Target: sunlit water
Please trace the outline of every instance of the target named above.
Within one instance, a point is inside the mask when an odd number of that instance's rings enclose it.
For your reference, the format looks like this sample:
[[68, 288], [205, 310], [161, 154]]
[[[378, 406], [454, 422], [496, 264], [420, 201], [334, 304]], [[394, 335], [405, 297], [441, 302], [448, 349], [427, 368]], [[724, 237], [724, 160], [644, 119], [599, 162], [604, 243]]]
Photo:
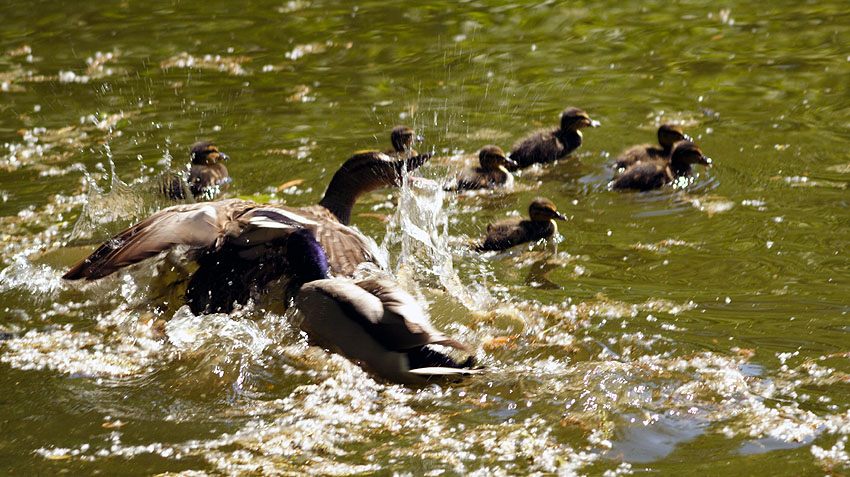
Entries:
[[[0, 8], [0, 267], [0, 407], [0, 469], [6, 473], [200, 474], [621, 475], [646, 471], [680, 475], [811, 475], [848, 473], [850, 347], [848, 343], [850, 128], [850, 14], [843, 2], [778, 2], [748, 5], [646, 2], [545, 3], [539, 6], [466, 3], [400, 4], [292, 1], [247, 5], [232, 3], [7, 4]], [[156, 194], [157, 179], [185, 165], [192, 142], [211, 139], [232, 157], [230, 196], [302, 206], [317, 202], [335, 168], [356, 149], [389, 148], [389, 128], [409, 124], [427, 138], [419, 147], [436, 155], [402, 190], [380, 190], [361, 199], [353, 222], [387, 251], [392, 275], [420, 301], [438, 327], [474, 347], [487, 374], [456, 384], [411, 388], [378, 382], [345, 359], [306, 344], [296, 313], [281, 306], [279, 290], [229, 315], [193, 316], [180, 300], [188, 271], [178, 257], [163, 256], [96, 282], [66, 284], [59, 276], [105, 238], [169, 204]], [[603, 126], [587, 131], [576, 158], [523, 171], [509, 190], [457, 195], [441, 191], [440, 183], [489, 142], [507, 149], [530, 130], [556, 125], [558, 111], [579, 105]], [[628, 145], [653, 141], [658, 123], [678, 121], [715, 163], [684, 190], [631, 193], [609, 192], [610, 162]], [[569, 218], [555, 239], [499, 254], [476, 254], [468, 247], [492, 221], [520, 214], [537, 195], [550, 197]]]

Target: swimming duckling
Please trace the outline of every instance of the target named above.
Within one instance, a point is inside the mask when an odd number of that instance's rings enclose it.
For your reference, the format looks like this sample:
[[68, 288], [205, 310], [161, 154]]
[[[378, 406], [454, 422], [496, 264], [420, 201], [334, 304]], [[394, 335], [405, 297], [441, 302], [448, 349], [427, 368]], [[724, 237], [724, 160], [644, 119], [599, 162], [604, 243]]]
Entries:
[[[424, 384], [433, 378], [478, 374], [482, 370], [468, 369], [474, 365], [473, 349], [436, 330], [413, 297], [395, 283], [387, 279], [355, 281], [341, 278], [328, 278], [328, 267], [324, 251], [310, 230], [303, 229], [290, 233], [287, 242], [287, 260], [293, 272], [294, 303], [303, 317], [301, 326], [311, 341], [348, 358], [367, 370], [389, 381], [407, 384]], [[457, 349], [469, 355], [465, 361], [459, 362], [427, 345], [437, 344]]]
[[198, 270], [192, 275], [186, 292], [187, 302], [194, 313], [231, 312], [234, 303], [245, 303], [268, 283], [286, 274], [286, 238], [294, 230], [308, 228], [314, 233], [328, 255], [331, 269], [337, 275], [350, 276], [363, 261], [384, 267], [374, 241], [348, 226], [353, 206], [360, 195], [380, 187], [400, 184], [403, 170], [416, 168], [427, 160], [427, 155], [395, 161], [381, 153], [373, 151], [356, 155], [344, 163], [334, 176], [321, 202], [312, 206], [297, 208], [274, 204], [263, 204], [237, 199], [174, 206], [164, 209], [109, 239], [89, 256], [70, 269], [62, 278], [94, 280], [167, 250], [184, 247], [188, 258], [200, 264]]
[[221, 152], [216, 145], [210, 142], [197, 142], [191, 148], [191, 165], [188, 171], [188, 177], [184, 186], [184, 175], [173, 175], [165, 180], [163, 191], [166, 196], [174, 200], [182, 200], [186, 198], [186, 184], [194, 198], [198, 200], [210, 200], [223, 191], [232, 180], [229, 176], [227, 168], [220, 161], [229, 159], [229, 156]]
[[583, 110], [575, 107], [568, 107], [561, 114], [561, 126], [557, 128], [538, 131], [531, 134], [517, 142], [512, 149], [511, 157], [518, 165], [510, 170], [528, 167], [536, 163], [548, 163], [567, 156], [580, 147], [582, 143], [582, 134], [580, 129], [587, 127], [596, 127], [601, 126], [599, 122], [591, 119]]
[[506, 167], [516, 167], [516, 162], [506, 157], [502, 149], [493, 145], [483, 146], [479, 153], [479, 159], [480, 167], [469, 167], [462, 170], [456, 177], [454, 185], [445, 189], [450, 191], [473, 190], [498, 187], [508, 185], [513, 181], [513, 177]]
[[551, 200], [544, 198], [535, 198], [529, 206], [529, 219], [515, 218], [488, 225], [486, 235], [475, 248], [478, 251], [502, 251], [523, 243], [535, 241], [553, 236], [558, 231], [554, 220], [568, 221], [567, 216], [557, 212], [555, 204]]
[[691, 178], [691, 164], [702, 164], [710, 168], [712, 164], [711, 159], [705, 156], [697, 145], [689, 141], [681, 141], [674, 146], [669, 162], [661, 159], [639, 162], [630, 167], [611, 183], [611, 188], [615, 190], [625, 190], [630, 189], [644, 191], [659, 188], [667, 184], [677, 182], [683, 178], [687, 179]]
[[412, 148], [413, 142], [420, 142], [424, 139], [420, 136], [416, 135], [413, 129], [407, 126], [400, 125], [393, 128], [391, 135], [391, 141], [393, 149], [384, 152], [389, 156], [395, 158], [409, 157], [418, 155], [417, 151]]
[[684, 133], [680, 125], [670, 123], [660, 125], [657, 131], [657, 136], [660, 147], [648, 144], [633, 146], [625, 150], [616, 160], [614, 164], [614, 169], [617, 170], [625, 169], [638, 162], [660, 159], [669, 159], [674, 145], [680, 141], [685, 140], [691, 141], [691, 138]]

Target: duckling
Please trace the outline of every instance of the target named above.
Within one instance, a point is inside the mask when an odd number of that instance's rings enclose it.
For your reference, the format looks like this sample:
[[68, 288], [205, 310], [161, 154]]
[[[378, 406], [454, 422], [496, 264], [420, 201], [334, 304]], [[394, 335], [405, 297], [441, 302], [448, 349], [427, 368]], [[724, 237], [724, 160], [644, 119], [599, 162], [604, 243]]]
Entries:
[[568, 221], [567, 216], [557, 212], [555, 204], [549, 199], [540, 197], [533, 200], [529, 207], [529, 219], [515, 218], [488, 225], [486, 235], [475, 248], [478, 251], [502, 251], [523, 243], [535, 241], [553, 236], [558, 231], [554, 220]]
[[416, 168], [427, 160], [427, 155], [395, 161], [380, 152], [372, 152], [357, 154], [343, 164], [334, 176], [321, 202], [312, 206], [296, 208], [275, 204], [258, 204], [249, 200], [234, 199], [174, 206], [164, 209], [109, 239], [89, 256], [71, 268], [62, 278], [69, 280], [93, 280], [107, 276], [122, 268], [158, 254], [178, 247], [200, 267], [190, 278], [186, 294], [187, 302], [195, 314], [232, 311], [234, 302], [242, 304], [262, 290], [266, 284], [286, 274], [286, 237], [294, 230], [304, 228], [312, 230], [329, 257], [331, 272], [348, 277], [364, 262], [385, 267], [374, 241], [348, 226], [353, 206], [360, 195], [380, 187], [400, 184], [402, 170]]
[[528, 167], [536, 163], [548, 163], [565, 157], [580, 147], [582, 143], [582, 134], [580, 129], [587, 127], [596, 127], [601, 126], [599, 122], [591, 119], [583, 110], [575, 107], [568, 107], [561, 114], [561, 124], [559, 128], [542, 130], [533, 133], [522, 139], [515, 144], [511, 152], [511, 158], [518, 163], [516, 167], [508, 169], [513, 170]]
[[[197, 142], [191, 148], [191, 165], [188, 171], [188, 178], [186, 182], [193, 197], [197, 200], [210, 200], [223, 191], [232, 180], [229, 176], [227, 168], [220, 161], [229, 159], [229, 156], [221, 152], [216, 145], [210, 142]], [[186, 187], [184, 183], [184, 174], [170, 176], [165, 181], [162, 188], [165, 195], [172, 200], [182, 200], [186, 198]]]
[[[287, 240], [287, 260], [293, 272], [292, 286], [294, 302], [303, 317], [301, 327], [312, 342], [344, 356], [374, 374], [389, 381], [406, 384], [424, 384], [433, 378], [478, 374], [482, 370], [470, 369], [474, 364], [473, 350], [436, 329], [411, 295], [392, 281], [384, 279], [372, 279], [355, 282], [345, 278], [328, 278], [328, 266], [324, 251], [309, 229], [301, 229], [291, 233]], [[469, 355], [465, 361], [459, 362], [427, 345], [437, 344], [457, 349]]]
[[412, 147], [413, 142], [421, 142], [423, 138], [415, 134], [414, 130], [407, 126], [401, 125], [393, 128], [391, 135], [391, 141], [393, 148], [384, 152], [389, 156], [395, 158], [409, 157], [419, 155]]
[[614, 164], [614, 169], [617, 170], [625, 169], [638, 162], [660, 159], [669, 159], [674, 145], [680, 141], [685, 140], [691, 141], [692, 139], [683, 132], [681, 126], [671, 123], [666, 123], [658, 127], [657, 136], [660, 147], [648, 144], [633, 146], [625, 150], [616, 160]]
[[639, 162], [626, 169], [611, 185], [612, 190], [625, 190], [630, 189], [644, 191], [659, 188], [667, 184], [674, 183], [682, 179], [690, 180], [691, 176], [691, 164], [702, 164], [709, 168], [713, 165], [711, 159], [705, 156], [699, 147], [689, 141], [681, 141], [674, 146], [669, 162], [661, 159]]
[[506, 167], [516, 167], [516, 162], [506, 157], [502, 149], [494, 145], [483, 146], [479, 153], [480, 167], [469, 167], [464, 169], [456, 176], [454, 184], [444, 190], [450, 191], [473, 190], [499, 187], [508, 185], [513, 182], [513, 177]]

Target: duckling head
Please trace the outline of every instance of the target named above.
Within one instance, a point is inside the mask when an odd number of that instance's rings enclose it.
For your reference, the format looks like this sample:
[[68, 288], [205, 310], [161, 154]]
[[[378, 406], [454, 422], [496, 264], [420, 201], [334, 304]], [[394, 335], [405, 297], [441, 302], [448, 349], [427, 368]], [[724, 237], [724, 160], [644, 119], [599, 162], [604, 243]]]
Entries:
[[287, 241], [286, 256], [288, 265], [292, 272], [294, 279], [301, 284], [327, 278], [329, 267], [326, 254], [324, 250], [316, 239], [314, 233], [308, 229], [299, 229], [289, 234]]
[[504, 152], [500, 147], [493, 145], [486, 145], [479, 152], [479, 161], [482, 168], [486, 170], [504, 169], [507, 173], [506, 167], [517, 167], [517, 163], [511, 159], [507, 158]]
[[561, 129], [564, 131], [577, 131], [586, 127], [599, 127], [601, 123], [590, 118], [588, 114], [581, 109], [576, 107], [567, 107], [561, 114]]
[[407, 126], [402, 125], [394, 127], [391, 133], [391, 140], [394, 150], [398, 152], [406, 152], [411, 149], [412, 144], [415, 142], [420, 142], [424, 139], [420, 136], [416, 135], [413, 129]]
[[220, 160], [225, 160], [229, 159], [229, 156], [219, 151], [218, 147], [214, 144], [210, 142], [196, 142], [191, 149], [191, 163], [198, 165], [211, 165]]
[[693, 164], [701, 164], [707, 167], [712, 167], [712, 160], [704, 155], [700, 148], [697, 145], [690, 141], [685, 140], [676, 144], [672, 151], [671, 162], [675, 165], [684, 165], [688, 167]]
[[666, 151], [670, 151], [677, 142], [685, 140], [690, 141], [693, 140], [684, 133], [681, 127], [678, 124], [668, 123], [660, 125], [657, 132], [658, 142]]
[[529, 207], [529, 216], [532, 222], [544, 222], [554, 220], [568, 221], [566, 216], [558, 212], [554, 203], [549, 199], [538, 197], [532, 201]]

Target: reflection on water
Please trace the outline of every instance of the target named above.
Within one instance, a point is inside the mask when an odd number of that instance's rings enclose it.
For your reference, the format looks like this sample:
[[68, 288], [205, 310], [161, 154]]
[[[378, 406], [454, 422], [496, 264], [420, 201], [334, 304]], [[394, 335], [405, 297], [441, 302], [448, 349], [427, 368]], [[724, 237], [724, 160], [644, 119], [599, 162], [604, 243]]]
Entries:
[[[297, 1], [262, 5], [223, 4], [5, 5], [0, 57], [0, 283], [0, 363], [6, 473], [98, 472], [341, 475], [377, 473], [504, 475], [540, 473], [625, 475], [641, 470], [681, 474], [715, 472], [721, 463], [744, 474], [844, 473], [848, 468], [848, 286], [848, 70], [846, 5], [840, 2], [723, 5], [606, 2], [589, 5], [453, 4], [399, 5]], [[356, 226], [383, 246], [397, 278], [428, 311], [435, 326], [478, 348], [476, 358], [489, 372], [465, 382], [417, 389], [378, 382], [348, 360], [308, 345], [294, 314], [279, 304], [280, 289], [230, 315], [193, 316], [181, 301], [188, 265], [167, 255], [91, 283], [65, 283], [58, 277], [109, 235], [169, 204], [156, 193], [156, 180], [188, 163], [188, 149], [196, 140], [213, 140], [232, 154], [230, 195], [297, 206], [315, 203], [338, 165], [355, 150], [386, 147], [386, 131], [401, 123], [413, 126], [437, 156], [400, 190], [367, 193], [353, 212]], [[549, 125], [567, 105], [578, 105], [605, 125], [588, 131], [576, 157], [521, 171], [511, 189], [454, 195], [439, 186], [489, 142], [506, 149], [529, 132]], [[612, 158], [629, 145], [647, 142], [659, 123], [679, 122], [713, 161], [686, 189], [624, 194], [608, 190]], [[525, 210], [533, 196], [549, 196], [568, 217], [557, 239], [490, 256], [473, 253], [468, 246], [489, 224]]]

